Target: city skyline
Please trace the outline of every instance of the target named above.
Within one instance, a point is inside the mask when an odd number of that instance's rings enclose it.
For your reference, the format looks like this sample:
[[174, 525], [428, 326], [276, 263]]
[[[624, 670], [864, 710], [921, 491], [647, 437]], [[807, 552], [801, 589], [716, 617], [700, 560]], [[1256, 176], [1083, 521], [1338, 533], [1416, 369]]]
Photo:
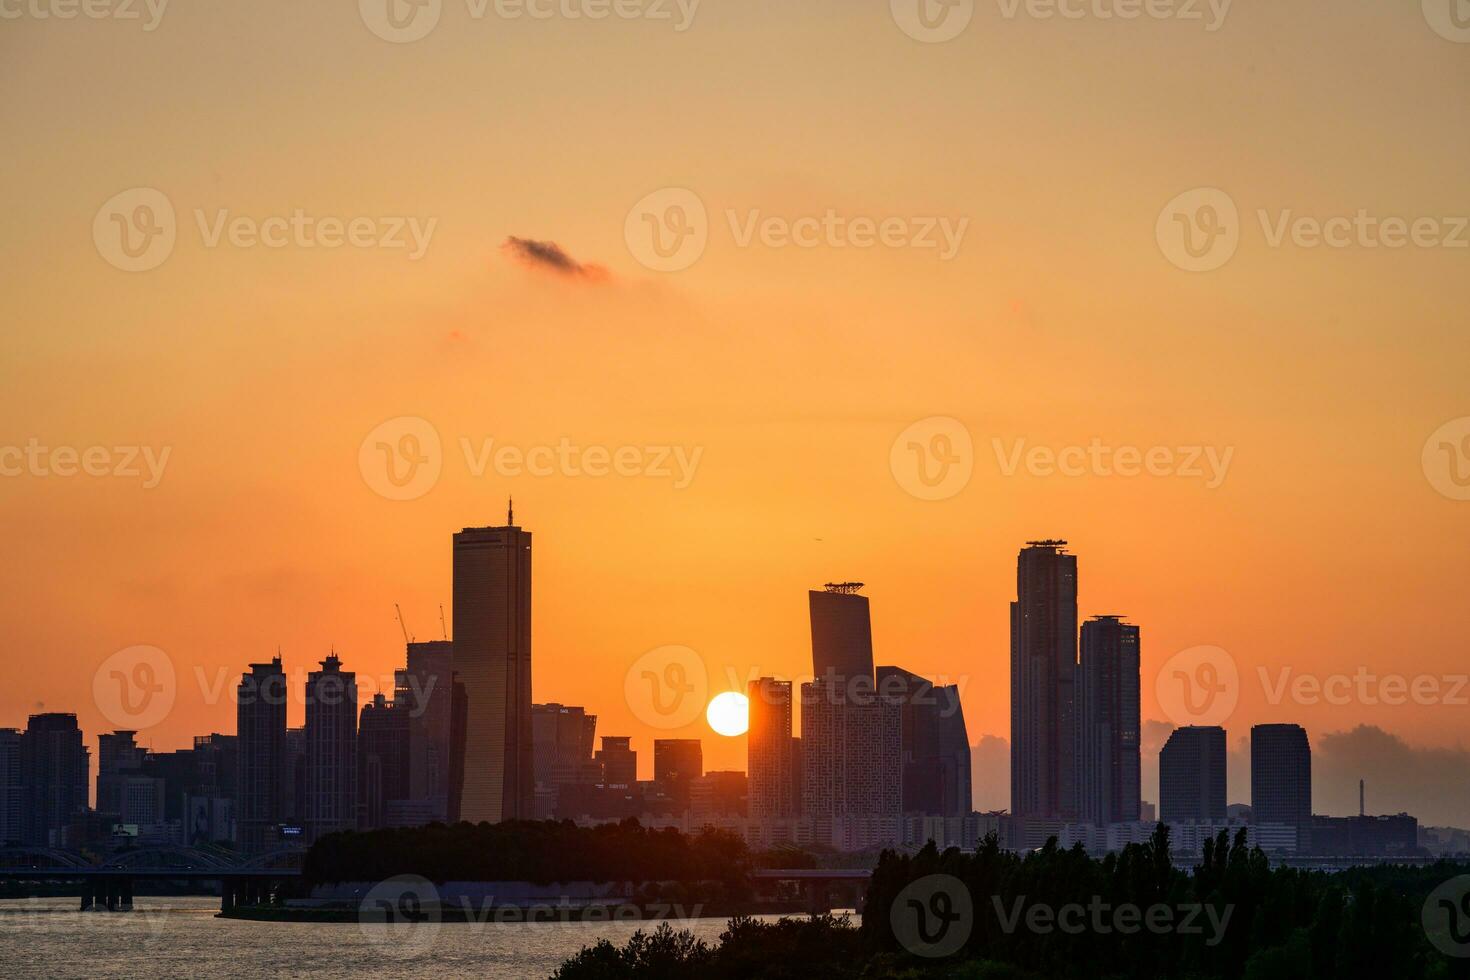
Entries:
[[[1059, 600], [1058, 612], [1065, 625], [1076, 624], [1078, 640], [1072, 643], [1074, 702], [1068, 709], [1077, 719], [1072, 736], [1075, 751], [1065, 760], [1075, 771], [1070, 777], [1077, 786], [1075, 810], [1069, 814], [1024, 812], [1018, 815], [1101, 823], [1124, 819], [1131, 808], [1126, 799], [1142, 800], [1156, 808], [1162, 806], [1157, 778], [1163, 769], [1162, 756], [1143, 757], [1138, 722], [1128, 723], [1129, 711], [1136, 720], [1139, 688], [1139, 627], [1113, 615], [1094, 615], [1084, 621], [1076, 614], [1077, 559], [1060, 540], [1031, 541], [1021, 551], [1019, 584], [1025, 589], [1032, 580], [1043, 587], [1035, 601], [1044, 618], [1054, 618], [1050, 603]], [[412, 748], [405, 747], [405, 760], [410, 756], [416, 761], [404, 778], [412, 780], [414, 809], [396, 812], [444, 816], [453, 804], [442, 799], [434, 803], [435, 794], [447, 794], [453, 799], [448, 770], [455, 749], [448, 746], [448, 701], [464, 688], [460, 675], [454, 674], [453, 693], [447, 689], [451, 683], [439, 684], [455, 648], [452, 640], [418, 642], [402, 627], [407, 644], [406, 660], [393, 671], [392, 706], [414, 708], [405, 724], [414, 728]], [[935, 688], [927, 680], [896, 667], [875, 667], [869, 599], [859, 583], [841, 583], [807, 591], [811, 632], [812, 678], [819, 666], [839, 688], [852, 689], [853, 675], [867, 677], [866, 683], [901, 680], [905, 691], [913, 692], [915, 684], [923, 685], [931, 697], [923, 701], [931, 704], [935, 693], [949, 708], [935, 716], [940, 721], [951, 716], [960, 720], [959, 732], [964, 733], [964, 717], [960, 685]], [[252, 720], [248, 729], [245, 722], [266, 710], [271, 716], [266, 728], [277, 730], [276, 743], [264, 743], [262, 758], [284, 757], [290, 750], [286, 743], [294, 736], [309, 748], [314, 741], [308, 733], [311, 723], [309, 711], [303, 728], [286, 728], [285, 707], [294, 701], [288, 676], [279, 655], [268, 663], [250, 665], [236, 693], [237, 733], [255, 732], [260, 727]], [[522, 595], [513, 603], [520, 608], [530, 604], [529, 553], [530, 534], [512, 523], [500, 528], [467, 529], [455, 535], [454, 559], [456, 568], [463, 567], [464, 542], [471, 537], [479, 544], [495, 544], [505, 532], [513, 532], [520, 545], [507, 554], [512, 562], [515, 551], [526, 554]], [[804, 727], [800, 699], [793, 695], [797, 683], [784, 679], [773, 682], [791, 687], [790, 733], [799, 748]], [[643, 771], [633, 771], [638, 779], [657, 766], [658, 745], [691, 741], [688, 737], [681, 739], [655, 738], [646, 744]], [[250, 761], [254, 745], [262, 736], [257, 733], [241, 740], [246, 749], [241, 771], [244, 783], [260, 777], [248, 775], [260, 767]], [[345, 675], [364, 716], [381, 693], [369, 691], [357, 699], [355, 692], [356, 671]], [[969, 783], [976, 771], [969, 765], [971, 745], [963, 740], [965, 797], [973, 802]], [[264, 818], [252, 817], [247, 807], [239, 812], [242, 840], [252, 840], [252, 819], [258, 825]], [[913, 759], [909, 745], [904, 747], [908, 759], [901, 781], [905, 800], [913, 790], [909, 786]], [[310, 685], [319, 682], [320, 671], [308, 674], [301, 698], [306, 706], [319, 703], [310, 693]], [[706, 730], [699, 738], [702, 753], [712, 735], [718, 743], [745, 742], [743, 737], [716, 736]], [[1308, 735], [1298, 724], [1255, 725], [1253, 730], [1291, 729], [1299, 732], [1305, 746]], [[777, 812], [784, 806], [799, 809], [803, 788], [792, 783], [790, 804], [777, 804]], [[490, 591], [511, 597], [517, 591], [515, 576]], [[525, 809], [512, 815], [530, 817], [537, 807], [535, 792], [527, 794]], [[280, 820], [285, 804], [266, 797], [265, 808]], [[803, 768], [794, 760], [781, 766], [800, 783]], [[357, 805], [355, 784], [341, 790], [349, 809]], [[294, 816], [309, 827], [323, 818], [313, 815], [309, 804], [307, 811]], [[946, 789], [927, 789], [922, 791], [955, 800], [958, 790], [952, 786]], [[338, 656], [334, 650], [322, 665], [330, 673], [337, 671]], [[100, 733], [99, 768], [112, 735]], [[1027, 567], [1042, 569], [1057, 565], [1061, 578], [1050, 571], [1028, 576]], [[1152, 801], [1140, 794], [1140, 782], [1154, 784]], [[1110, 719], [1121, 711], [1122, 729], [1115, 729]], [[1308, 760], [1306, 780], [1308, 799], [1311, 793], [1311, 768]], [[528, 731], [533, 717], [528, 702], [524, 712]], [[907, 733], [915, 724], [905, 713], [903, 727]], [[1021, 605], [1013, 603], [1013, 625], [1024, 621], [1016, 618]], [[320, 769], [320, 763], [306, 763], [306, 772], [313, 773]], [[814, 699], [813, 708], [833, 701], [830, 697]], [[536, 702], [536, 711], [561, 704]], [[712, 772], [731, 767], [713, 763], [706, 768]], [[1090, 718], [1095, 730], [1089, 740], [1086, 729]], [[1057, 581], [1062, 583], [1055, 600], [1050, 599]], [[506, 623], [516, 620], [516, 615], [500, 614]], [[284, 762], [275, 765], [279, 775], [288, 768]], [[271, 698], [255, 697], [262, 690], [272, 692]], [[1256, 766], [1247, 765], [1246, 769], [1254, 781]], [[760, 686], [752, 679], [750, 692], [753, 696]], [[343, 750], [355, 755], [354, 741]], [[132, 739], [135, 731], [117, 730]], [[757, 723], [758, 712], [751, 710], [752, 723]], [[430, 657], [443, 657], [430, 668]], [[351, 716], [355, 738], [356, 712]], [[540, 773], [534, 778], [537, 786], [543, 781]], [[589, 713], [588, 720], [595, 727], [596, 719]], [[928, 765], [941, 765], [937, 756]], [[1246, 741], [1236, 732], [1232, 740]], [[526, 752], [533, 742], [528, 733]], [[977, 751], [984, 737], [975, 739]], [[638, 758], [635, 746], [629, 759]], [[944, 763], [951, 775], [957, 770]], [[1095, 728], [1099, 720], [1108, 728]], [[819, 715], [813, 715], [816, 724], [821, 724]], [[427, 677], [437, 669], [439, 676]], [[1115, 799], [1120, 792], [1124, 803]], [[320, 831], [308, 830], [309, 837]], [[71, 716], [66, 711], [56, 717]], [[493, 615], [490, 623], [500, 622]], [[1133, 746], [1120, 752], [1118, 747]], [[773, 683], [768, 677], [761, 683]]]

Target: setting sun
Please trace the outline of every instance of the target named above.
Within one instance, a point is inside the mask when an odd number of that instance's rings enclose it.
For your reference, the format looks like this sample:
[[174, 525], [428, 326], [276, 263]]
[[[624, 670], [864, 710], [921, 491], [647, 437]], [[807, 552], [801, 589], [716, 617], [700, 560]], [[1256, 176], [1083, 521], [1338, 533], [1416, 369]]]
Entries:
[[706, 716], [710, 727], [719, 735], [731, 737], [745, 734], [748, 727], [749, 702], [746, 696], [734, 691], [728, 691], [715, 696], [708, 705]]

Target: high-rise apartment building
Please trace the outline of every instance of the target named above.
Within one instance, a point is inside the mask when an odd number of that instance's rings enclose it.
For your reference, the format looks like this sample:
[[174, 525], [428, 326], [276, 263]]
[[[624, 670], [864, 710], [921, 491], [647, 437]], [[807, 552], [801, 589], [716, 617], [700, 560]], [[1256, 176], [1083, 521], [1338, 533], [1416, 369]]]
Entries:
[[0, 729], [0, 847], [22, 842], [22, 816], [25, 803], [22, 778], [21, 748], [22, 734], [18, 729]]
[[90, 758], [74, 713], [44, 713], [30, 716], [27, 727], [21, 738], [21, 780], [25, 799], [21, 817], [23, 824], [22, 838], [26, 843], [50, 846], [66, 846], [66, 832], [74, 819], [88, 813]]
[[396, 673], [394, 704], [403, 706], [408, 715], [410, 744], [408, 765], [409, 781], [408, 797], [435, 820], [444, 821], [448, 819], [453, 691], [453, 641], [409, 642], [407, 649], [406, 668]]
[[1116, 616], [1100, 616], [1082, 625], [1077, 690], [1079, 803], [1081, 820], [1095, 824], [1130, 823], [1140, 820], [1141, 790], [1140, 709], [1140, 629]]
[[305, 695], [305, 735], [306, 749], [305, 772], [306, 836], [312, 842], [331, 832], [355, 829], [357, 825], [357, 743], [358, 702], [355, 673], [342, 671], [340, 658], [333, 652], [321, 664], [321, 669], [308, 674]]
[[516, 526], [511, 513], [504, 527], [468, 528], [454, 535], [453, 569], [454, 671], [465, 693], [463, 765], [458, 796], [459, 818], [472, 822], [529, 819], [534, 815], [534, 772], [531, 685], [531, 585], [532, 535]]
[[1031, 541], [1019, 554], [1017, 574], [1017, 600], [1011, 604], [1011, 810], [1019, 818], [1075, 820], [1079, 817], [1076, 754], [1075, 680], [1077, 667], [1078, 581], [1077, 558], [1065, 550], [1066, 541]]
[[358, 822], [361, 829], [374, 829], [389, 826], [387, 815], [389, 802], [409, 800], [411, 780], [411, 720], [409, 706], [396, 700], [390, 703], [381, 692], [362, 708], [359, 718], [357, 742]]
[[237, 688], [237, 742], [235, 812], [240, 846], [246, 851], [259, 851], [275, 840], [275, 830], [284, 817], [288, 775], [286, 767], [286, 742], [287, 680], [279, 655], [268, 663], [251, 664]]
[[792, 684], [764, 676], [748, 684], [749, 719], [747, 735], [748, 808], [751, 818], [774, 819], [796, 816], [800, 804], [800, 784], [794, 778], [794, 757]]

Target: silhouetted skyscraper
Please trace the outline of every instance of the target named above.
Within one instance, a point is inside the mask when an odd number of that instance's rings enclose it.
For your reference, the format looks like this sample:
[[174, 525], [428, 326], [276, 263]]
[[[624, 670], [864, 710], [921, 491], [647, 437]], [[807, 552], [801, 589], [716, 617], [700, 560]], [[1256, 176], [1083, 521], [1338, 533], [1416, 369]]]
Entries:
[[274, 828], [281, 823], [285, 810], [288, 775], [286, 764], [286, 739], [287, 681], [279, 655], [269, 663], [250, 665], [237, 688], [237, 770], [236, 815], [240, 846], [247, 851], [258, 851], [274, 838]]
[[25, 803], [22, 776], [21, 745], [22, 735], [18, 729], [0, 729], [0, 847], [21, 842], [23, 833], [22, 822], [23, 807]]
[[1065, 551], [1065, 541], [1031, 542], [1019, 555], [1017, 576], [1017, 600], [1011, 604], [1011, 693], [1012, 813], [1020, 818], [1075, 819], [1079, 816], [1077, 795], [1075, 679], [1077, 664], [1077, 559]]
[[306, 832], [309, 840], [314, 841], [329, 833], [357, 828], [357, 743], [358, 698], [354, 672], [342, 672], [340, 659], [333, 652], [321, 664], [321, 670], [309, 673], [306, 684]]
[[816, 842], [846, 850], [895, 845], [901, 840], [903, 803], [901, 709], [897, 701], [879, 698], [875, 685], [868, 599], [856, 594], [857, 584], [849, 583], [810, 593], [814, 681], [801, 686], [803, 777], [801, 812], [811, 819]]
[[603, 785], [611, 787], [634, 787], [637, 782], [637, 752], [631, 749], [631, 738], [623, 736], [602, 736], [602, 747], [594, 755], [603, 768]]
[[389, 825], [386, 819], [388, 802], [408, 799], [410, 788], [410, 711], [406, 703], [388, 702], [384, 695], [378, 693], [371, 702], [363, 707], [359, 717], [357, 772], [359, 804], [358, 817], [362, 829], [382, 828]]
[[406, 668], [396, 674], [395, 705], [400, 704], [408, 711], [410, 735], [408, 771], [410, 783], [408, 797], [421, 803], [436, 820], [447, 820], [450, 776], [451, 736], [453, 704], [453, 642], [441, 640], [408, 643]]
[[27, 844], [64, 846], [66, 831], [74, 818], [88, 812], [90, 758], [74, 713], [44, 713], [30, 716], [27, 728], [21, 738], [22, 783], [25, 791], [25, 804], [22, 811], [23, 839]]
[[1099, 616], [1082, 624], [1077, 692], [1079, 749], [1078, 760], [1080, 815], [1084, 821], [1101, 824], [1139, 821], [1141, 800], [1140, 716], [1140, 632], [1137, 626], [1124, 623], [1117, 617]]
[[794, 816], [799, 808], [799, 784], [793, 777], [793, 708], [791, 683], [767, 677], [750, 682], [748, 687], [749, 721], [747, 737], [748, 757], [748, 811], [752, 818], [771, 819]]
[[534, 773], [531, 684], [531, 582], [532, 534], [517, 527], [509, 517], [507, 527], [467, 528], [454, 536], [453, 618], [454, 622], [454, 671], [466, 694], [464, 761], [460, 798], [460, 818], [472, 822], [529, 819], [534, 816]]
[[1226, 819], [1226, 781], [1227, 777], [1226, 732], [1219, 726], [1187, 726], [1173, 731], [1161, 751], [1159, 759], [1160, 787], [1159, 819], [1166, 824], [1217, 822]]
[[963, 816], [972, 812], [971, 767], [970, 748], [958, 688], [953, 685], [937, 687], [924, 678], [897, 667], [881, 666], [877, 668], [878, 691], [882, 697], [899, 701], [901, 715], [903, 774], [903, 813], [939, 816]]
[[145, 751], [135, 743], [135, 731], [118, 731], [99, 735], [98, 766], [96, 781], [96, 810], [100, 813], [109, 814], [123, 823], [124, 802], [128, 777], [140, 775]]
[[654, 780], [661, 792], [673, 800], [680, 811], [689, 807], [689, 786], [692, 781], [704, 775], [702, 751], [702, 742], [698, 739], [655, 739], [654, 744]]
[[1298, 847], [1305, 850], [1312, 820], [1311, 748], [1305, 728], [1294, 724], [1262, 724], [1251, 729], [1251, 758], [1252, 822], [1259, 824], [1286, 824], [1298, 827]]
[[809, 607], [814, 675], [816, 679], [856, 677], [873, 678], [874, 669], [869, 602], [867, 597], [857, 594], [858, 583], [829, 584], [823, 591], [809, 591]]

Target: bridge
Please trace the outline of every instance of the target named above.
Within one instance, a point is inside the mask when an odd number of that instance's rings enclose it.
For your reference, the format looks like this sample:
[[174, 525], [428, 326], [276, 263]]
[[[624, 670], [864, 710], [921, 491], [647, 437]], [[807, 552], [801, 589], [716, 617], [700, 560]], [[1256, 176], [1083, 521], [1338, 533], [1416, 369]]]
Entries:
[[759, 891], [765, 885], [765, 890], [779, 894], [784, 891], [798, 891], [803, 897], [809, 912], [815, 915], [825, 914], [836, 908], [851, 908], [861, 911], [868, 883], [872, 875], [871, 869], [759, 869], [749, 875]]
[[219, 882], [222, 911], [232, 911], [238, 904], [267, 904], [276, 900], [301, 874], [300, 865], [303, 851], [297, 847], [244, 856], [223, 848], [158, 845], [133, 848], [94, 858], [78, 851], [40, 846], [0, 848], [0, 882], [30, 881], [79, 886], [82, 910], [126, 911], [132, 908], [134, 885], [136, 881]]

